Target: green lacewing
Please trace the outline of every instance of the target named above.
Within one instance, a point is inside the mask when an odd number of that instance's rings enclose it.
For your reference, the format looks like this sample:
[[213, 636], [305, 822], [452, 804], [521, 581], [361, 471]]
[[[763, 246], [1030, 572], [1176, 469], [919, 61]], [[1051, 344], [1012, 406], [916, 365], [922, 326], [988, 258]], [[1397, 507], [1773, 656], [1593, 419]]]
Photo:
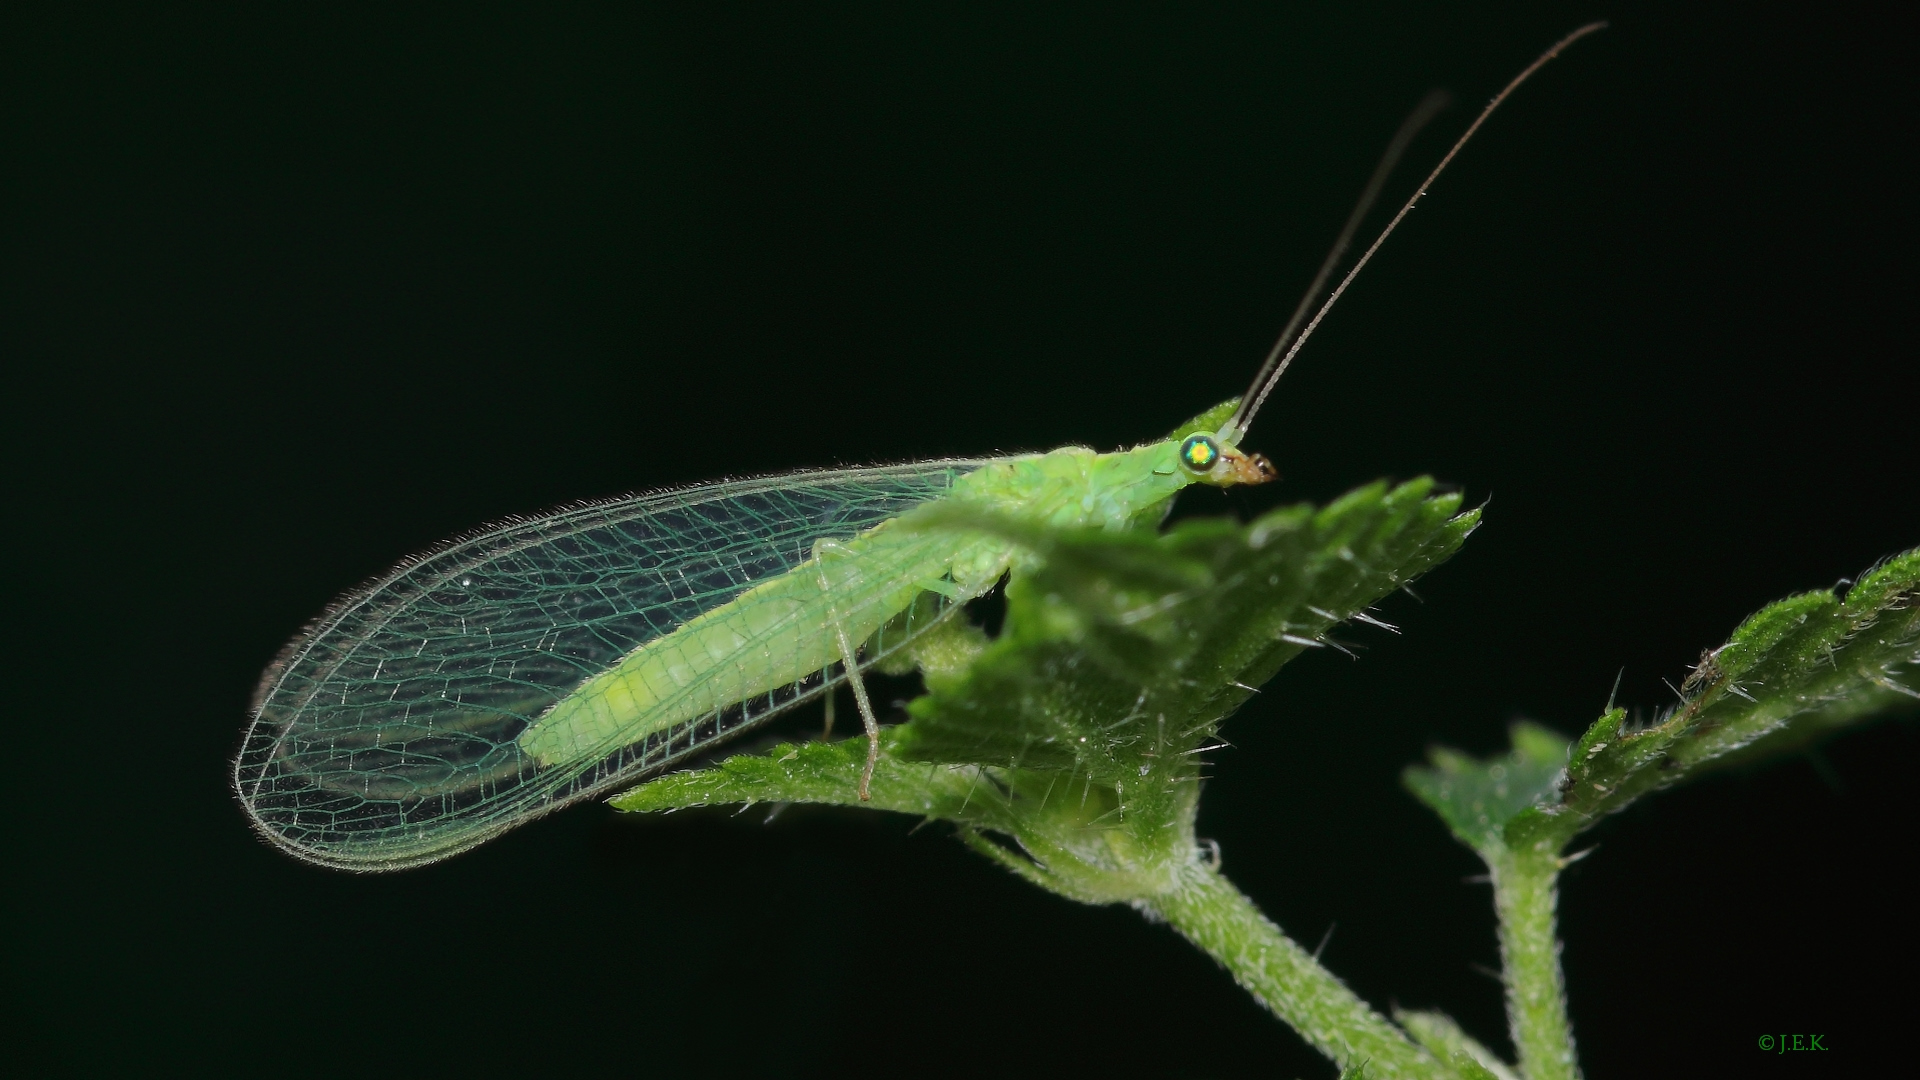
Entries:
[[933, 507], [953, 503], [1070, 528], [1152, 528], [1184, 486], [1266, 483], [1272, 465], [1238, 446], [1272, 387], [1331, 306], [1488, 115], [1537, 68], [1596, 25], [1577, 31], [1545, 54], [1497, 95], [1331, 292], [1324, 288], [1395, 161], [1441, 101], [1430, 96], [1397, 133], [1329, 256], [1244, 396], [1200, 415], [1167, 438], [1110, 454], [1072, 445], [1048, 453], [795, 473], [637, 495], [498, 524], [423, 554], [341, 598], [284, 649], [262, 678], [232, 776], [240, 801], [260, 836], [301, 860], [352, 870], [397, 869], [443, 859], [562, 806], [628, 785], [847, 682], [870, 741], [862, 797], [878, 751], [877, 725], [859, 673], [895, 654], [1021, 565], [1010, 542], [932, 521]]

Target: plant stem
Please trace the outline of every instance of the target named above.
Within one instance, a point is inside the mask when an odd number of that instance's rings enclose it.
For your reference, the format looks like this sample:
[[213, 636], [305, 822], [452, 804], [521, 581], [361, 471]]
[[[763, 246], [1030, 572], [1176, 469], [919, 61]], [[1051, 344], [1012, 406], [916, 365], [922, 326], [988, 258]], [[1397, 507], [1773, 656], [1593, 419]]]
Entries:
[[1543, 843], [1515, 851], [1495, 842], [1481, 851], [1491, 870], [1503, 961], [1509, 1022], [1522, 1074], [1529, 1080], [1579, 1080], [1580, 1072], [1575, 1056], [1555, 928], [1556, 882], [1562, 864], [1552, 844]]
[[1195, 863], [1182, 873], [1180, 888], [1135, 903], [1144, 910], [1160, 917], [1227, 969], [1241, 986], [1315, 1047], [1345, 1069], [1364, 1067], [1369, 1078], [1451, 1076], [1451, 1072], [1364, 1002], [1263, 915], [1251, 901], [1219, 873]]

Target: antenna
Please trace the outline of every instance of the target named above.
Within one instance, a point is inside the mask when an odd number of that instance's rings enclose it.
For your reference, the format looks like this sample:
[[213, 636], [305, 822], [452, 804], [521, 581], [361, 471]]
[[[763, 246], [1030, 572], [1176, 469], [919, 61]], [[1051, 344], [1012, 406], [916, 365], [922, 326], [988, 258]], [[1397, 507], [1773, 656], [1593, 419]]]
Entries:
[[[1328, 280], [1348, 248], [1355, 233], [1376, 200], [1386, 180], [1413, 139], [1433, 117], [1451, 104], [1451, 96], [1442, 90], [1432, 90], [1405, 120], [1384, 153], [1332, 248], [1242, 398], [1241, 411], [1253, 399], [1281, 363], [1282, 355], [1312, 308], [1322, 298]], [[1243, 433], [1244, 426], [1237, 412], [1228, 427]]]
[[1606, 22], [1594, 22], [1579, 28], [1549, 48], [1509, 82], [1482, 111], [1324, 301], [1297, 337], [1293, 336], [1303, 312], [1313, 303], [1375, 197], [1386, 175], [1416, 132], [1445, 102], [1432, 93], [1415, 110], [1396, 135], [1334, 247], [1231, 419], [1222, 428], [1218, 435], [1227, 442], [1239, 441], [1293, 358], [1371, 258], [1498, 106], [1531, 76], [1574, 42], [1607, 27]]

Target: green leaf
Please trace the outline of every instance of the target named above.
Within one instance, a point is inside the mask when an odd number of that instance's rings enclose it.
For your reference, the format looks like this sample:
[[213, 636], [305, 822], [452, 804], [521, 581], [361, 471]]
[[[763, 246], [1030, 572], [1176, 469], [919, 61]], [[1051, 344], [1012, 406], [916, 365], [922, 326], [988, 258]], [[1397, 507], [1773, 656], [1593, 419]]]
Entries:
[[1482, 762], [1444, 747], [1430, 750], [1431, 767], [1409, 767], [1402, 776], [1411, 791], [1437, 813], [1460, 840], [1479, 851], [1502, 840], [1506, 825], [1525, 811], [1554, 799], [1568, 758], [1568, 742], [1564, 737], [1537, 725], [1521, 721], [1509, 729], [1513, 750], [1503, 757]]
[[777, 745], [761, 754], [735, 755], [714, 768], [673, 773], [636, 787], [610, 800], [617, 809], [635, 812], [655, 812], [710, 805], [799, 802], [859, 806], [969, 823], [986, 828], [1010, 828], [1014, 822], [1002, 812], [1006, 800], [992, 796], [1000, 782], [976, 767], [929, 765], [901, 760], [894, 752], [901, 728], [882, 730], [883, 753], [870, 784], [871, 802], [861, 802], [857, 790], [866, 759], [865, 739]]
[[1624, 709], [1613, 709], [1597, 719], [1571, 748], [1545, 729], [1523, 724], [1513, 728], [1514, 753], [1482, 763], [1447, 749], [1431, 750], [1431, 766], [1407, 769], [1405, 782], [1463, 841], [1485, 854], [1495, 847], [1561, 849], [1590, 824], [1643, 796], [1709, 769], [1801, 747], [1839, 728], [1893, 708], [1914, 706], [1920, 694], [1904, 681], [1920, 659], [1920, 548], [1890, 559], [1865, 576], [1843, 599], [1830, 590], [1803, 594], [1776, 602], [1747, 619], [1722, 647], [1707, 652], [1682, 686], [1682, 702], [1651, 725], [1632, 729]]
[[[1031, 556], [1009, 582], [1006, 629], [990, 644], [964, 626], [922, 645], [928, 692], [908, 706], [909, 722], [887, 730], [870, 806], [955, 822], [970, 845], [1057, 892], [1094, 902], [1134, 899], [1172, 887], [1173, 874], [1196, 859], [1192, 830], [1204, 752], [1213, 747], [1219, 723], [1289, 659], [1324, 642], [1326, 632], [1451, 555], [1477, 522], [1477, 511], [1458, 513], [1458, 496], [1435, 496], [1424, 478], [1392, 488], [1371, 484], [1322, 509], [1300, 506], [1274, 511], [1245, 526], [1218, 520], [1186, 521], [1168, 531], [1066, 531], [979, 512], [947, 515], [938, 526], [1006, 535]], [[718, 768], [663, 777], [613, 799], [616, 808], [654, 811], [727, 802], [804, 801], [854, 805], [864, 739], [789, 748], [729, 759]]]
[[1747, 619], [1721, 648], [1706, 653], [1682, 687], [1683, 701], [1663, 718], [1645, 728], [1629, 729], [1619, 710], [1602, 717], [1575, 746], [1558, 800], [1517, 816], [1507, 831], [1512, 845], [1548, 842], [1562, 846], [1602, 816], [1619, 811], [1640, 797], [1713, 768], [1799, 748], [1835, 730], [1892, 709], [1920, 705], [1920, 693], [1903, 681], [1920, 661], [1920, 548], [1892, 558], [1866, 575], [1843, 599], [1831, 591], [1810, 592], [1774, 603]]

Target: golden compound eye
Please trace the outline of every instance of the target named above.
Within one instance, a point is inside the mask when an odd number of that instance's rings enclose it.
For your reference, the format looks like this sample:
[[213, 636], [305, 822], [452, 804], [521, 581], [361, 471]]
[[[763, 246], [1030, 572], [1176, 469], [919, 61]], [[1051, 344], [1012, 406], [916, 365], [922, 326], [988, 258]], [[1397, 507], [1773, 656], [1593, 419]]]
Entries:
[[1180, 446], [1178, 456], [1181, 464], [1190, 471], [1203, 474], [1210, 472], [1221, 457], [1220, 445], [1211, 437], [1203, 434], [1196, 434], [1188, 437]]

